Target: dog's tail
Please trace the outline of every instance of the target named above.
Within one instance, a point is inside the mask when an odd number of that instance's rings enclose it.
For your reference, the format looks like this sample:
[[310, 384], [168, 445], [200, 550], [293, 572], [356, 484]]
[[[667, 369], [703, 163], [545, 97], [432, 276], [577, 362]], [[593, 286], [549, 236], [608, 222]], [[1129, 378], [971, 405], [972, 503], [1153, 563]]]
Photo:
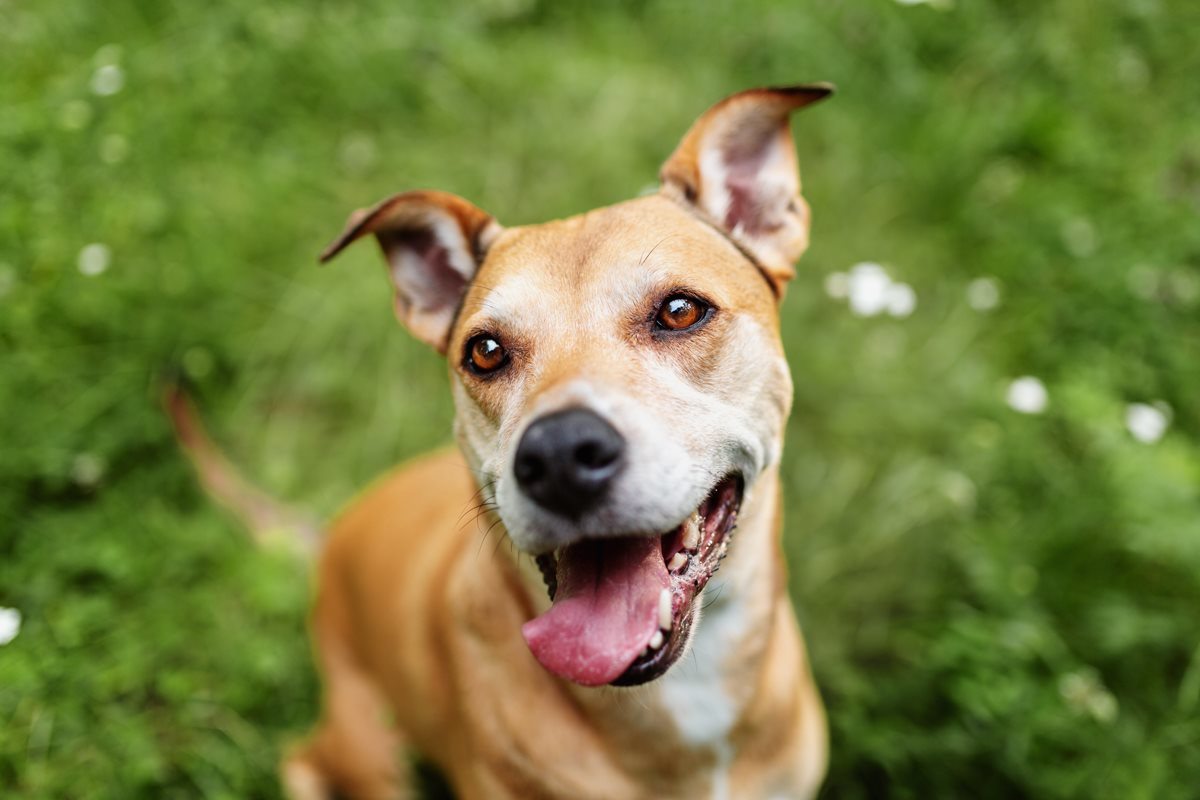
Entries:
[[162, 395], [163, 405], [172, 424], [179, 444], [195, 469], [202, 486], [211, 498], [230, 511], [240, 520], [256, 543], [261, 544], [283, 541], [301, 551], [308, 558], [315, 556], [320, 538], [321, 526], [312, 518], [283, 504], [246, 480], [220, 450], [208, 434], [192, 400], [179, 382], [171, 380], [165, 384]]

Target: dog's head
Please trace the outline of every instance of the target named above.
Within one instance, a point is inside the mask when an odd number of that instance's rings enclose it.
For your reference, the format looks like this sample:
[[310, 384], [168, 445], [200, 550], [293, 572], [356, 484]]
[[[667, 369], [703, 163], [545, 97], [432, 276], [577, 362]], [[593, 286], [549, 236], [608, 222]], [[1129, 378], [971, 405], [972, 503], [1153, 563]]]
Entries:
[[322, 254], [326, 260], [363, 234], [375, 234], [388, 262], [397, 315], [415, 335], [449, 357], [460, 445], [514, 544], [537, 559], [554, 604], [523, 628], [530, 648], [545, 668], [581, 684], [635, 684], [660, 676], [684, 652], [696, 614], [697, 597], [725, 554], [743, 496], [779, 457], [792, 388], [778, 335], [777, 304], [808, 241], [809, 211], [803, 199], [788, 119], [791, 112], [830, 94], [830, 86], [809, 86], [745, 91], [716, 104], [697, 121], [662, 168], [659, 193], [556, 222], [505, 229], [470, 202], [431, 190], [401, 194], [352, 216], [346, 231]]

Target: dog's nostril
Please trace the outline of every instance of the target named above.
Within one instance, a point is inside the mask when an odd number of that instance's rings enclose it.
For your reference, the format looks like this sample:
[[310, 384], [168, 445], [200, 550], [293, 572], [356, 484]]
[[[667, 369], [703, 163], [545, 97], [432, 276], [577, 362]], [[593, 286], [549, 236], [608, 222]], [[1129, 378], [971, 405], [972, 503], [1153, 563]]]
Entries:
[[516, 477], [519, 482], [524, 483], [535, 481], [541, 478], [546, 471], [546, 464], [542, 458], [526, 454], [517, 459], [514, 465], [514, 472]]
[[616, 456], [615, 450], [603, 447], [599, 442], [588, 441], [583, 443], [576, 447], [573, 455], [577, 464], [589, 468], [596, 469], [604, 467], [612, 463]]

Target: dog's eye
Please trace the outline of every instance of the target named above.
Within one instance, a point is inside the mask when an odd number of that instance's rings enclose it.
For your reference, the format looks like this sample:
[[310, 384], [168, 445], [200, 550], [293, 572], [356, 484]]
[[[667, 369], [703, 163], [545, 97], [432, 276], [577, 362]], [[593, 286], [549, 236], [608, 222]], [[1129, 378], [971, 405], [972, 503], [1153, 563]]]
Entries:
[[709, 306], [702, 301], [689, 296], [678, 294], [667, 298], [658, 309], [655, 320], [656, 327], [663, 330], [674, 331], [681, 331], [689, 329], [697, 325], [707, 317], [710, 310]]
[[484, 375], [492, 373], [498, 370], [508, 363], [509, 358], [508, 353], [498, 339], [492, 335], [484, 333], [474, 336], [466, 344], [465, 365], [469, 370], [478, 375]]

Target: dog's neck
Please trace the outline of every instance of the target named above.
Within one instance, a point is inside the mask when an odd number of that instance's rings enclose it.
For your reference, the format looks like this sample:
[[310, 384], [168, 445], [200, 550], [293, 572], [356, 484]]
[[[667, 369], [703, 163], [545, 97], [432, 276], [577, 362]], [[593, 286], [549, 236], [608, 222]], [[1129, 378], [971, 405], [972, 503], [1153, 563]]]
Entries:
[[651, 685], [672, 717], [683, 740], [689, 745], [720, 750], [751, 700], [769, 643], [774, 615], [783, 586], [777, 523], [778, 483], [774, 469], [757, 482], [742, 509], [726, 561], [704, 590], [701, 616], [687, 656], [655, 684]]
[[[665, 748], [696, 763], [710, 763], [718, 776], [736, 754], [731, 734], [744, 717], [760, 684], [772, 636], [780, 630], [773, 620], [785, 591], [779, 532], [777, 468], [771, 467], [748, 489], [726, 559], [699, 601], [703, 607], [688, 653], [662, 678], [637, 688], [588, 688], [563, 683], [564, 690], [600, 729], [627, 743], [622, 752], [634, 755], [661, 752]], [[532, 597], [544, 596], [545, 590], [537, 573], [526, 570], [524, 584]]]

